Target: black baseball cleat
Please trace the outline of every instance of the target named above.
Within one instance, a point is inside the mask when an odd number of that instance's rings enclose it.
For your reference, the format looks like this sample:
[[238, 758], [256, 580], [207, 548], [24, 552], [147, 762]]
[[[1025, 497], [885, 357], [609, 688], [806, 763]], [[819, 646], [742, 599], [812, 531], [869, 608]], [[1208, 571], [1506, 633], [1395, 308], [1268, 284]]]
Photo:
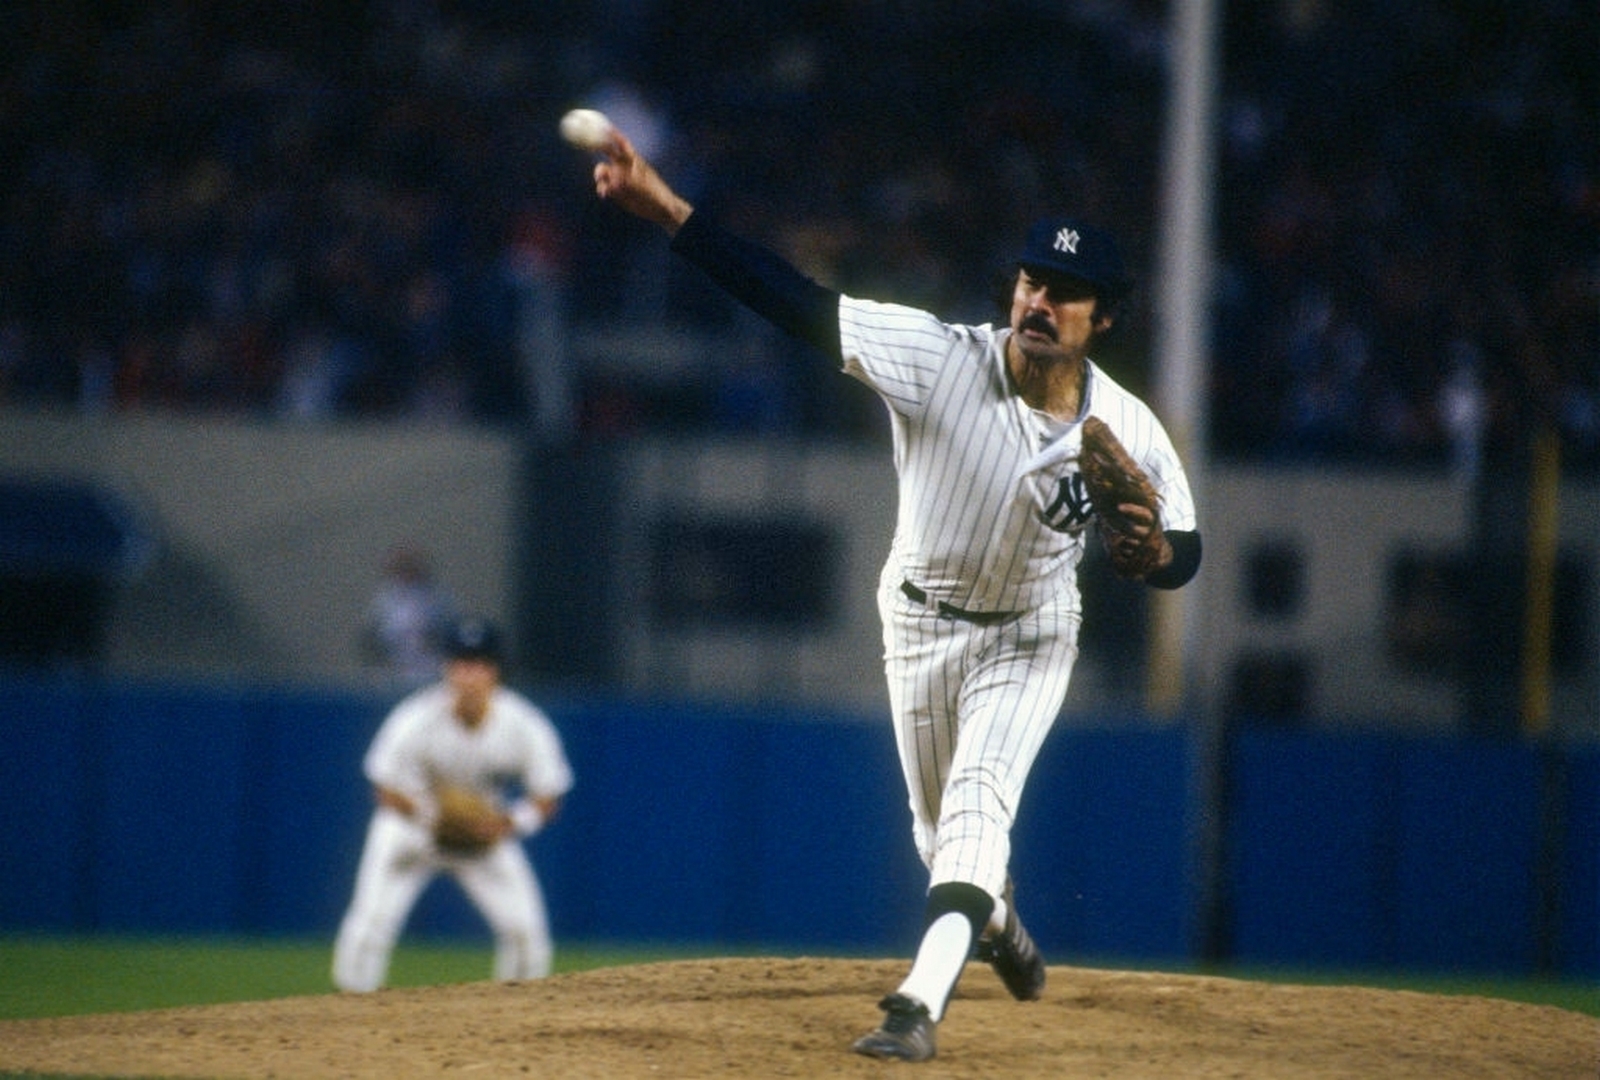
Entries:
[[926, 1005], [905, 994], [895, 993], [884, 998], [879, 1004], [886, 1014], [879, 1028], [860, 1038], [853, 1045], [854, 1052], [881, 1059], [895, 1059], [913, 1062], [928, 1060], [935, 1056], [935, 1026]]
[[975, 950], [976, 958], [990, 965], [1014, 998], [1020, 1001], [1036, 1000], [1041, 996], [1046, 980], [1046, 967], [1042, 955], [1020, 920], [1014, 900], [1012, 884], [1008, 879], [1004, 892], [1007, 914], [1004, 928], [1001, 932], [980, 939]]

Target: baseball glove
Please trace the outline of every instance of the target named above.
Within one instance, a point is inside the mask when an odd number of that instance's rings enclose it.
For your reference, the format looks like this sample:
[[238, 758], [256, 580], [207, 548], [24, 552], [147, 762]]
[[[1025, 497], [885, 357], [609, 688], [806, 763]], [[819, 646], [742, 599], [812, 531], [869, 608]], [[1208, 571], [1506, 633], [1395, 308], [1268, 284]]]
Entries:
[[[1158, 512], [1160, 498], [1148, 477], [1132, 458], [1108, 426], [1097, 417], [1091, 416], [1082, 424], [1082, 446], [1079, 465], [1088, 497], [1097, 515], [1102, 538], [1115, 571], [1124, 578], [1141, 578], [1157, 567], [1165, 543]], [[1140, 536], [1120, 508], [1128, 504], [1142, 506], [1149, 510], [1153, 522], [1147, 532]]]
[[475, 792], [461, 787], [441, 786], [435, 790], [437, 813], [433, 826], [433, 838], [439, 849], [453, 854], [472, 855], [481, 854], [496, 842], [502, 834], [504, 822], [503, 815], [493, 803]]

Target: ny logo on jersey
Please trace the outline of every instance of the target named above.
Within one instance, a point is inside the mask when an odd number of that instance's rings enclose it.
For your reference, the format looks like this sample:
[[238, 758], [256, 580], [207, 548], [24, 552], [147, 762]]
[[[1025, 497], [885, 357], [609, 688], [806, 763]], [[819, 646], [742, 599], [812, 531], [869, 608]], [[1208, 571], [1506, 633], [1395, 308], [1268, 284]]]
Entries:
[[1038, 512], [1038, 519], [1054, 531], [1068, 533], [1082, 531], [1090, 521], [1093, 511], [1081, 473], [1075, 472], [1058, 478], [1058, 487], [1056, 496], [1049, 506]]
[[1076, 254], [1080, 240], [1080, 233], [1069, 227], [1059, 229], [1053, 244], [1054, 250]]

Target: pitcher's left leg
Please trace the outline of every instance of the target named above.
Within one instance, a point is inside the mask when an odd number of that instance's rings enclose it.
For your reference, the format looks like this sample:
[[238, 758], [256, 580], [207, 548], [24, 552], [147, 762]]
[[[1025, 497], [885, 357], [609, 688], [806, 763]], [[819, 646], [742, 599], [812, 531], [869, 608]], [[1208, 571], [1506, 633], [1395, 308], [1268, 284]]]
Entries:
[[987, 924], [977, 942], [976, 954], [991, 965], [1015, 998], [1030, 1001], [1041, 996], [1046, 978], [1046, 964], [1018, 915], [1010, 876], [1011, 832], [1028, 775], [1062, 706], [1076, 655], [1076, 613], [1049, 608], [1001, 628], [992, 650], [973, 668], [964, 694], [961, 732], [943, 799], [933, 877], [936, 888], [943, 882], [967, 882], [982, 888], [994, 900]]

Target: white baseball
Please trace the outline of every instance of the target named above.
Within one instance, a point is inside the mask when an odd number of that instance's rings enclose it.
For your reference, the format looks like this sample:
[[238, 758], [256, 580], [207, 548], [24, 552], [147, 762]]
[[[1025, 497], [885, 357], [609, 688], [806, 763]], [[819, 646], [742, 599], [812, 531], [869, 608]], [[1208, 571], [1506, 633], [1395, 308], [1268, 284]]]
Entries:
[[570, 144], [578, 148], [590, 151], [600, 150], [607, 142], [613, 130], [612, 122], [602, 113], [594, 109], [578, 108], [567, 112], [561, 119], [559, 127], [561, 136]]

